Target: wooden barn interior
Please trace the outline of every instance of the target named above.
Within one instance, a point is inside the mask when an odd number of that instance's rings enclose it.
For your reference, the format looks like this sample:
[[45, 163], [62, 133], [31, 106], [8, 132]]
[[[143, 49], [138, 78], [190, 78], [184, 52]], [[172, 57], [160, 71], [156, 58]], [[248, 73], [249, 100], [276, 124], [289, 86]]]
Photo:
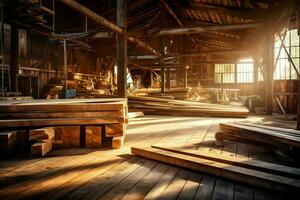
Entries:
[[299, 199], [300, 191], [300, 50], [300, 1], [296, 0], [0, 0], [0, 39], [0, 158], [0, 199], [101, 199], [152, 200], [156, 199], [237, 200], [260, 200]]

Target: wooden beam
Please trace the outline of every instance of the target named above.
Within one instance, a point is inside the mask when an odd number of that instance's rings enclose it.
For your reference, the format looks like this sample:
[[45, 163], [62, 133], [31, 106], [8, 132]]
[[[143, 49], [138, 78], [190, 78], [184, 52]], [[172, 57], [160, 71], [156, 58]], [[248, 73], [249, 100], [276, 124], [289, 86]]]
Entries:
[[116, 0], [117, 11], [116, 12], [117, 16], [116, 16], [118, 28], [119, 27], [123, 29], [123, 33], [117, 33], [116, 48], [116, 62], [118, 71], [117, 76], [117, 93], [118, 97], [125, 98], [127, 97], [127, 41], [126, 37], [127, 33], [126, 34], [127, 19], [126, 21], [127, 15], [126, 4], [126, 0]]
[[222, 25], [204, 26], [191, 27], [173, 28], [164, 29], [159, 32], [159, 35], [174, 35], [189, 34], [202, 33], [208, 31], [218, 31], [235, 30], [248, 29], [259, 28], [263, 26], [265, 24], [261, 23], [247, 23], [243, 24], [238, 24]]
[[173, 57], [195, 57], [204, 55], [217, 54], [245, 54], [249, 53], [249, 50], [234, 50], [231, 49], [227, 50], [214, 50], [204, 51], [200, 51], [196, 53], [188, 53], [184, 54], [172, 53], [168, 54], [168, 56]]
[[215, 161], [192, 156], [159, 149], [151, 148], [144, 149], [132, 147], [131, 152], [136, 155], [162, 162], [175, 165], [181, 167], [202, 172], [229, 179], [235, 181], [244, 183], [258, 187], [285, 193], [290, 192], [290, 194], [296, 195], [299, 191], [300, 185], [300, 181], [296, 179], [286, 177], [268, 173], [227, 164], [220, 162]]
[[189, 6], [183, 7], [186, 9], [195, 10], [199, 11], [204, 12], [214, 13], [227, 16], [237, 17], [245, 19], [252, 19], [254, 20], [263, 19], [265, 13], [265, 15], [268, 14], [264, 11], [261, 11], [243, 8], [230, 8], [221, 6], [204, 4], [202, 3], [198, 3], [194, 2], [196, 3], [190, 3]]
[[[118, 26], [113, 23], [95, 12], [84, 6], [74, 0], [59, 0], [69, 7], [88, 17], [99, 24], [115, 32], [120, 34], [124, 34], [124, 29]], [[151, 53], [158, 56], [161, 56], [161, 54], [153, 48], [147, 44], [136, 38], [132, 37], [127, 37], [128, 40], [132, 42], [145, 49]]]
[[275, 37], [271, 27], [269, 27], [268, 30], [266, 37], [266, 42], [265, 59], [264, 57], [265, 63], [264, 71], [265, 91], [265, 97], [266, 113], [270, 115], [272, 114], [273, 110], [273, 76], [274, 56], [274, 47]]
[[160, 0], [160, 1], [169, 14], [173, 17], [180, 27], [183, 27], [184, 26], [182, 22], [181, 21], [169, 6], [165, 1], [166, 0]]

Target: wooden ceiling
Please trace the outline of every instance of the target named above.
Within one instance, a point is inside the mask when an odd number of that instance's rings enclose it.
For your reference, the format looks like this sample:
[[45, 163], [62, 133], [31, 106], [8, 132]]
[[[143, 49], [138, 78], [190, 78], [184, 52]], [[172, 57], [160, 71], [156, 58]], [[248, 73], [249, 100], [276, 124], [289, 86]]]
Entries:
[[[127, 27], [128, 35], [133, 36], [150, 45], [158, 51], [162, 51], [161, 41], [164, 41], [163, 45], [168, 46], [169, 50], [168, 54], [177, 56], [181, 54], [193, 54], [193, 57], [206, 59], [208, 54], [210, 59], [220, 59], [220, 52], [213, 56], [214, 52], [227, 50], [229, 55], [232, 50], [251, 50], [256, 49], [263, 39], [265, 33], [272, 23], [275, 29], [287, 16], [291, 14], [290, 9], [295, 1], [291, 0], [171, 0], [127, 0]], [[104, 56], [115, 56], [115, 33], [103, 27], [88, 18], [87, 23], [87, 34], [82, 34], [85, 32], [85, 24], [86, 20], [84, 16], [69, 8], [58, 0], [56, 0], [54, 9], [55, 15], [55, 34], [68, 33], [77, 33], [82, 35], [75, 39], [81, 42], [88, 42], [94, 52]], [[94, 11], [108, 20], [115, 23], [116, 19], [116, 0], [77, 0], [77, 2]], [[130, 42], [128, 52], [129, 56], [148, 55], [147, 51]], [[178, 35], [173, 34], [160, 36], [162, 30], [175, 30], [179, 28], [197, 29], [197, 32], [188, 32]], [[53, 8], [52, 0], [43, 0], [42, 4], [51, 9]], [[42, 19], [46, 20], [49, 27], [52, 27], [52, 16], [42, 16]], [[148, 60], [142, 63], [153, 64], [158, 60]], [[241, 28], [240, 25], [255, 24], [259, 25]], [[238, 57], [239, 53], [232, 53], [230, 57]], [[202, 55], [201, 52], [211, 52]], [[230, 26], [236, 26], [237, 28], [229, 28]], [[47, 30], [50, 33], [54, 30]]]

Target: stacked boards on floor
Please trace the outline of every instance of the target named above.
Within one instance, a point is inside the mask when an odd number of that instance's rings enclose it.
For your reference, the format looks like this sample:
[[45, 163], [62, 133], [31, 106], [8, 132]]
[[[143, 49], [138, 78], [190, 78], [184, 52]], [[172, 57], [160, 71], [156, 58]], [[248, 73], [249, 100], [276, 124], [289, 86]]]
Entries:
[[131, 152], [135, 155], [178, 166], [218, 176], [235, 181], [263, 188], [270, 190], [288, 194], [292, 196], [300, 193], [300, 181], [299, 177], [300, 173], [299, 169], [278, 165], [263, 162], [257, 163], [253, 162], [248, 164], [247, 162], [239, 161], [233, 161], [233, 158], [224, 159], [220, 157], [216, 158], [212, 156], [200, 155], [190, 152], [186, 152], [179, 150], [175, 150], [157, 146], [153, 146], [150, 148], [138, 148], [132, 147]]
[[216, 139], [219, 141], [225, 140], [229, 140], [249, 142], [266, 144], [272, 146], [285, 149], [289, 149], [292, 147], [300, 148], [300, 131], [290, 129], [273, 127], [248, 123], [220, 123], [220, 128], [221, 132], [216, 133]]
[[[27, 139], [29, 139], [29, 130], [46, 127], [66, 127], [78, 127], [80, 134], [78, 137], [80, 141], [80, 147], [86, 147], [86, 141], [90, 139], [86, 133], [93, 127], [101, 127], [101, 130], [99, 134], [108, 138], [112, 138], [112, 141], [116, 141], [116, 138], [121, 138], [118, 140], [118, 145], [113, 145], [113, 147], [120, 147], [120, 143], [125, 135], [125, 125], [127, 122], [127, 103], [126, 99], [114, 98], [105, 98], [101, 99], [67, 99], [45, 100], [17, 101], [2, 101], [0, 104], [0, 131], [13, 130], [27, 130]], [[75, 132], [71, 134], [75, 137], [76, 133]]]
[[137, 109], [141, 110], [144, 114], [163, 115], [168, 115], [191, 116], [201, 116], [224, 117], [234, 117], [243, 118], [247, 117], [249, 111], [245, 107], [239, 106], [222, 105], [205, 103], [194, 102], [177, 100], [158, 98], [150, 97], [146, 97], [128, 96], [128, 103], [129, 109]]

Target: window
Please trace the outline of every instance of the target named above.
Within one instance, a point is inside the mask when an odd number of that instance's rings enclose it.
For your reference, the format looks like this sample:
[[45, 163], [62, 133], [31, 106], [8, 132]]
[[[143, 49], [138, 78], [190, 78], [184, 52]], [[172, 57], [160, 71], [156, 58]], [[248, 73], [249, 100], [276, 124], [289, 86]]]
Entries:
[[237, 82], [240, 83], [249, 83], [253, 82], [253, 60], [251, 59], [246, 59], [248, 60], [241, 61], [237, 63]]
[[[286, 52], [283, 47], [280, 51], [281, 42], [279, 38], [279, 37], [276, 37], [275, 43], [274, 54], [274, 62], [276, 62], [276, 59], [279, 52], [279, 57], [277, 63], [275, 67], [274, 79], [278, 80], [297, 79], [297, 74], [292, 64], [293, 63], [289, 61], [288, 56]], [[299, 72], [299, 36], [297, 35], [297, 31], [298, 30], [294, 29], [292, 30], [288, 30], [286, 33], [285, 40], [284, 38], [284, 43], [289, 54]], [[282, 40], [284, 36], [281, 36]]]
[[215, 83], [234, 83], [235, 81], [235, 64], [215, 64]]

